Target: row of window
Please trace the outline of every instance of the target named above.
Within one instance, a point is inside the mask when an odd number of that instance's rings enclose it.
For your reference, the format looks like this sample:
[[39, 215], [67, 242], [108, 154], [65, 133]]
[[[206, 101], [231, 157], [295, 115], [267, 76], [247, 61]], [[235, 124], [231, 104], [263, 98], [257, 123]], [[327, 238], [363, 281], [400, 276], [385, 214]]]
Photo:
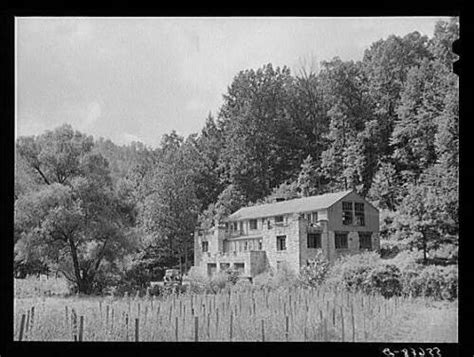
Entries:
[[[307, 248], [317, 249], [318, 248], [322, 248], [321, 235], [320, 233], [307, 233]], [[335, 249], [348, 249], [348, 232], [336, 232], [335, 235]], [[359, 248], [371, 250], [372, 246], [371, 233], [369, 232], [359, 232]], [[277, 236], [277, 250], [286, 250], [286, 236]]]
[[[262, 250], [262, 239], [248, 240], [233, 242], [233, 247], [229, 247], [229, 242], [225, 242], [226, 246], [224, 247], [224, 251], [233, 251]], [[348, 249], [348, 232], [335, 232], [335, 249]], [[322, 248], [321, 235], [320, 233], [307, 233], [307, 248], [317, 249], [318, 248]], [[371, 234], [370, 232], [359, 232], [359, 248], [371, 250], [372, 249]], [[286, 250], [286, 235], [276, 236], [277, 250], [279, 251]], [[202, 252], [208, 252], [209, 246], [209, 241], [202, 241]]]
[[[303, 216], [311, 223], [316, 223], [318, 219], [318, 213], [316, 212], [310, 212], [312, 213], [307, 213]], [[230, 230], [233, 231], [239, 231], [237, 230], [243, 231], [244, 227], [242, 222], [232, 222], [230, 225]], [[258, 220], [256, 219], [250, 219], [249, 222], [249, 229], [252, 230], [257, 230], [258, 228]], [[275, 220], [275, 224], [283, 224], [285, 220], [284, 214], [279, 216], [275, 216], [274, 218]], [[267, 220], [267, 228], [270, 229], [271, 225], [269, 220]], [[262, 225], [264, 224], [265, 220], [263, 217], [262, 221]]]
[[359, 202], [355, 202], [343, 201], [342, 204], [342, 221], [344, 225], [350, 225], [354, 224], [360, 226], [365, 226], [365, 218], [364, 203]]

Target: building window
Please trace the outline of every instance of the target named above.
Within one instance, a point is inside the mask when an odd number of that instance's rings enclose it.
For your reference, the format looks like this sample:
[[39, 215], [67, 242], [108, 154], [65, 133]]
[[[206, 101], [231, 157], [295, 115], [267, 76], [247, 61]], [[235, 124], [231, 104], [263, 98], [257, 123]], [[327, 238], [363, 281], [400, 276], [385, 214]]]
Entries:
[[275, 216], [275, 223], [278, 224], [282, 224], [284, 221], [284, 216]]
[[242, 250], [247, 251], [248, 249], [248, 241], [244, 241], [244, 249]]
[[340, 233], [335, 233], [335, 248], [338, 249], [347, 249], [348, 247], [348, 233], [346, 232], [338, 232]]
[[230, 268], [230, 263], [220, 263], [220, 270], [223, 271], [224, 271]]
[[277, 236], [277, 250], [280, 251], [286, 250], [286, 236]]
[[257, 228], [257, 220], [255, 219], [253, 219], [249, 221], [249, 226], [251, 230], [256, 230]]
[[217, 269], [217, 265], [214, 263], [208, 263], [208, 276], [211, 277], [215, 274]]
[[258, 241], [258, 250], [262, 250], [262, 241], [260, 238]]
[[308, 233], [307, 236], [307, 248], [321, 248], [321, 234], [319, 233]]
[[242, 234], [243, 230], [243, 223], [241, 220], [240, 225], [240, 231]]
[[318, 214], [317, 212], [313, 212], [311, 213], [307, 213], [306, 215], [306, 219], [307, 219], [309, 223], [317, 223], [318, 219]]
[[371, 236], [372, 236], [371, 232], [359, 232], [359, 249], [362, 250], [372, 250], [372, 241]]
[[209, 242], [207, 241], [202, 241], [202, 251], [204, 252], [208, 252], [209, 244]]
[[355, 220], [357, 225], [361, 226], [365, 226], [364, 204], [364, 203], [355, 202]]
[[234, 269], [235, 269], [240, 273], [244, 273], [245, 267], [245, 263], [234, 263]]
[[270, 220], [267, 220], [267, 229], [271, 229], [271, 225]]
[[342, 202], [342, 211], [343, 209], [342, 216], [343, 223], [344, 225], [348, 225], [352, 224], [353, 220], [353, 213], [352, 206], [352, 202]]

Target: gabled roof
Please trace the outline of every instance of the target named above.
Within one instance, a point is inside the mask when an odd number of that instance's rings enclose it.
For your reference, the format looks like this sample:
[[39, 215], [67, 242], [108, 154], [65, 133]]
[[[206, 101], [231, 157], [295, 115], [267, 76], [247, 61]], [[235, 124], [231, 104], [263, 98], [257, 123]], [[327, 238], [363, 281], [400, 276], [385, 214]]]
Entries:
[[298, 213], [323, 209], [328, 208], [353, 191], [352, 190], [340, 191], [342, 192], [331, 193], [315, 196], [306, 197], [288, 200], [279, 202], [248, 207], [243, 207], [229, 216], [223, 221], [234, 221], [267, 217], [294, 213]]

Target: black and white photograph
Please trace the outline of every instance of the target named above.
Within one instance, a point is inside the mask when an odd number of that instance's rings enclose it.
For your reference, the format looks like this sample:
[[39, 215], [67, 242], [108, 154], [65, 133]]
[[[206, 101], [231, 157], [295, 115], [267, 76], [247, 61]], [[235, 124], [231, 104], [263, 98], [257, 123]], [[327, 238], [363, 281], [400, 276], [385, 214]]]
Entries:
[[459, 16], [304, 17], [250, 16], [156, 17], [16, 16], [14, 23], [15, 33], [13, 275], [13, 342], [254, 342], [429, 343], [430, 349], [384, 350], [384, 356], [442, 356], [438, 343], [458, 343], [459, 153], [459, 79], [452, 66], [458, 59], [452, 45], [460, 36]]

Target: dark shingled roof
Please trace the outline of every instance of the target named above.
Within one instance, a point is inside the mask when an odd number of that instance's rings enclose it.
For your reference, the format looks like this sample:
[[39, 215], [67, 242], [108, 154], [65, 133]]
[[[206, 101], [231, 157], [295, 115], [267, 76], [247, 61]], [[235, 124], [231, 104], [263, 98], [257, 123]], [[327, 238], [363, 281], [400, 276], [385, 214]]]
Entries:
[[234, 221], [267, 217], [287, 214], [304, 212], [325, 209], [331, 206], [350, 193], [354, 191], [351, 190], [341, 191], [342, 192], [331, 193], [315, 196], [306, 197], [288, 200], [279, 202], [248, 207], [243, 207], [229, 216], [223, 221]]

